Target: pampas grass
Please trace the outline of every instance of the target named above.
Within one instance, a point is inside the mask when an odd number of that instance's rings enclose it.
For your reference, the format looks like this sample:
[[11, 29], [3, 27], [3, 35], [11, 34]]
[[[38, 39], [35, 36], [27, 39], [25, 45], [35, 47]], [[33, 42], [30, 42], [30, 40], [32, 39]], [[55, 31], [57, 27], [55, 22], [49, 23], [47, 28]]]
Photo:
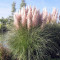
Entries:
[[[14, 55], [19, 58], [19, 60], [21, 59], [26, 60], [26, 55], [25, 54], [27, 50], [28, 44], [28, 33], [27, 29], [23, 28], [21, 29], [14, 32], [16, 32], [11, 38], [9, 41], [10, 45], [11, 48], [12, 46], [11, 50], [12, 49]], [[23, 59], [23, 57], [24, 57], [24, 58]]]
[[28, 31], [28, 29], [26, 28], [22, 28], [14, 32], [16, 33], [10, 38], [9, 43], [11, 49], [14, 55], [14, 57], [17, 57], [18, 59], [19, 60], [40, 60], [41, 58], [41, 60], [45, 59], [46, 55], [45, 54], [46, 45], [44, 44], [46, 44], [46, 40], [42, 37], [40, 37], [39, 30], [40, 32], [40, 27], [35, 27], [37, 28], [34, 28]]
[[60, 54], [59, 52], [60, 48], [59, 44], [60, 46], [59, 38], [60, 40], [60, 32], [59, 34], [60, 30], [60, 24], [51, 24], [53, 25], [49, 24], [47, 25], [42, 29], [38, 26], [38, 27], [33, 28], [30, 30], [29, 30], [26, 28], [21, 28], [18, 30], [16, 30], [14, 35], [10, 38], [9, 43], [9, 44], [14, 55], [14, 57], [17, 57], [18, 59], [19, 60], [48, 60], [52, 58], [55, 58], [60, 57], [60, 55], [57, 54]]
[[[60, 26], [56, 24], [56, 26], [54, 22], [56, 22], [58, 13], [57, 13], [56, 9], [52, 11], [54, 12], [52, 14], [48, 14], [47, 10], [45, 8], [41, 14], [40, 11], [35, 8], [34, 9], [30, 7], [24, 8], [24, 7], [20, 10], [18, 14], [14, 14], [14, 24], [17, 29], [13, 31], [14, 33], [12, 37], [11, 35], [11, 38], [9, 40], [9, 45], [11, 49], [13, 54], [15, 55], [13, 56], [19, 59], [17, 60], [49, 60], [49, 58], [53, 57], [57, 56], [56, 57], [58, 56], [56, 55], [60, 53], [57, 51], [59, 51], [60, 43], [59, 42], [58, 42], [60, 38], [60, 33], [59, 35], [60, 30], [59, 26], [60, 28]], [[45, 24], [50, 23], [47, 25]], [[52, 21], [53, 18], [53, 23]], [[40, 28], [43, 27], [42, 29]], [[59, 45], [57, 44], [59, 43]]]

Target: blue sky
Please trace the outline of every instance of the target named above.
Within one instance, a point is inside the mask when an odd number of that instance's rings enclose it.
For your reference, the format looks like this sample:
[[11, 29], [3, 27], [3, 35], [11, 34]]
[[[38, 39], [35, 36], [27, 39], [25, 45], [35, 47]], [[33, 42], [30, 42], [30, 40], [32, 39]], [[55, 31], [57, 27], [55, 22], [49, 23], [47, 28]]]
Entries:
[[[42, 11], [42, 9], [46, 7], [48, 12], [52, 12], [52, 10], [55, 6], [60, 12], [60, 0], [25, 0], [27, 5], [29, 6], [30, 4], [33, 8], [33, 6], [36, 6], [37, 9], [41, 9], [39, 10]], [[16, 8], [17, 10], [15, 11], [18, 11], [20, 7], [21, 0], [5, 0], [0, 0], [0, 19], [1, 17], [5, 17], [5, 18], [9, 16], [10, 14], [11, 16], [11, 6], [13, 2], [14, 1], [16, 2]]]

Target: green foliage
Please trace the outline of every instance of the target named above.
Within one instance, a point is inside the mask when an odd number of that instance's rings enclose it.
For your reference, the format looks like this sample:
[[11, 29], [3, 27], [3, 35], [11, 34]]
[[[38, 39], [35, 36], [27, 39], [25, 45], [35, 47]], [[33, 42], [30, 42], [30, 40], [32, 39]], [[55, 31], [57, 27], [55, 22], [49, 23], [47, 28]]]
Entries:
[[[35, 27], [33, 30], [28, 31], [27, 29], [23, 28], [19, 29], [21, 30], [13, 31], [16, 32], [9, 40], [9, 44], [15, 57], [17, 57], [21, 60], [40, 60], [41, 58], [41, 60], [45, 59], [45, 54], [44, 56], [45, 51], [44, 53], [45, 50], [43, 50], [47, 47], [45, 46], [46, 40], [42, 38], [37, 34], [36, 35], [37, 29], [35, 31]], [[38, 28], [38, 32], [40, 29], [41, 28]]]
[[[44, 29], [42, 31], [38, 33], [40, 34], [40, 36], [47, 40], [46, 41], [49, 41], [49, 42], [46, 44], [46, 47], [47, 47], [47, 52], [46, 52], [48, 55], [51, 55], [52, 58], [57, 58], [60, 57], [60, 24], [52, 24], [53, 25], [49, 24], [45, 26]], [[50, 41], [49, 40], [50, 40]]]
[[[20, 59], [22, 59], [26, 60], [26, 54], [25, 54], [27, 50], [28, 43], [28, 39], [27, 36], [28, 38], [28, 33], [27, 29], [21, 28], [23, 29], [21, 29], [17, 31], [15, 31], [16, 33], [15, 32], [14, 37], [13, 35], [9, 41], [10, 45], [10, 47], [12, 47], [13, 54]], [[23, 59], [23, 57], [24, 57], [24, 58]]]
[[25, 0], [20, 0], [22, 1], [20, 5], [20, 9], [21, 8], [26, 6]]
[[32, 40], [30, 47], [29, 51], [30, 49], [30, 60], [49, 60], [47, 59], [51, 57], [50, 56], [46, 54], [45, 53], [47, 48], [46, 45], [48, 42], [49, 41], [47, 41], [42, 37], [40, 35], [41, 30], [42, 31], [40, 27], [37, 27], [33, 29], [32, 30], [31, 36], [30, 40]]
[[7, 31], [8, 31], [7, 27], [6, 27], [8, 20], [9, 19], [5, 19], [3, 18], [1, 19], [0, 20], [0, 33], [2, 33], [2, 34], [6, 32]]
[[60, 56], [60, 24], [51, 24], [53, 25], [49, 24], [47, 25], [42, 29], [39, 27], [33, 28], [30, 30], [25, 29], [27, 28], [20, 28], [19, 30], [15, 31], [13, 32], [15, 32], [13, 36], [9, 39], [9, 44], [15, 57], [18, 57], [18, 60], [48, 60], [52, 58], [59, 58]]
[[11, 10], [12, 14], [13, 15], [16, 10], [15, 5], [16, 7], [16, 3], [14, 1], [12, 4], [12, 12]]
[[0, 24], [0, 28], [1, 30], [1, 25], [3, 24]]

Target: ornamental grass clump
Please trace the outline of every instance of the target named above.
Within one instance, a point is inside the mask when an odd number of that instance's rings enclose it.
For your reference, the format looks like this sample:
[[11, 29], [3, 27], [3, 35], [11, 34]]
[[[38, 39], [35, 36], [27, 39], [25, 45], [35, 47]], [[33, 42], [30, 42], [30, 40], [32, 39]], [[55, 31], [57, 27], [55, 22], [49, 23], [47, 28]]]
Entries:
[[9, 43], [12, 51], [14, 55], [14, 57], [18, 58], [18, 60], [41, 60], [39, 59], [43, 60], [47, 60], [53, 58], [60, 58], [60, 41], [59, 43], [60, 39], [60, 34], [59, 36], [60, 32], [60, 24], [52, 24], [54, 25], [49, 24], [47, 25], [42, 29], [40, 27], [36, 27], [28, 31], [28, 29], [26, 28], [21, 28], [18, 30], [16, 30], [14, 35], [10, 38]]
[[[29, 32], [28, 29], [24, 29], [24, 28], [21, 29], [17, 31], [16, 31], [16, 33], [14, 34], [15, 35], [10, 38], [9, 42], [10, 46], [13, 53], [14, 54], [14, 57], [18, 58], [18, 60], [36, 60], [37, 59], [37, 60], [40, 60], [40, 59], [42, 60], [45, 59], [45, 57], [47, 57], [47, 55], [45, 55], [45, 49], [46, 49], [45, 43], [46, 44], [46, 40], [43, 37], [40, 37], [38, 33], [36, 33], [37, 31], [36, 31], [37, 29], [35, 31], [35, 28], [32, 31], [30, 30]], [[40, 28], [38, 30], [40, 30]], [[46, 59], [47, 59], [47, 58]]]
[[53, 58], [60, 58], [60, 24], [52, 24], [54, 25], [49, 24], [48, 25], [47, 24], [41, 32], [39, 32], [40, 36], [41, 37], [42, 37], [47, 41], [49, 42], [46, 44], [47, 50], [46, 51], [48, 52], [45, 52]]
[[9, 44], [14, 55], [15, 58], [16, 56], [19, 60], [23, 60], [21, 59], [26, 60], [27, 60], [27, 52], [26, 54], [28, 47], [29, 42], [28, 44], [29, 39], [28, 41], [29, 37], [28, 39], [28, 33], [27, 29], [22, 28], [19, 30], [15, 31], [14, 37], [13, 35], [9, 40]]
[[[19, 12], [14, 14], [14, 24], [16, 28], [17, 29], [13, 32], [15, 32], [11, 38], [9, 40], [9, 44], [12, 51], [14, 55], [14, 57], [18, 58], [18, 60], [48, 60], [48, 59], [53, 57], [56, 58], [54, 57], [57, 56], [55, 57], [60, 57], [58, 56], [57, 55], [59, 54], [58, 50], [59, 51], [58, 47], [60, 46], [57, 44], [57, 41], [59, 41], [59, 37], [60, 37], [58, 33], [60, 32], [60, 27], [59, 29], [60, 26], [57, 24], [56, 26], [55, 23], [57, 19], [57, 14], [58, 16], [57, 11], [58, 10], [54, 9], [52, 14], [49, 13], [48, 15], [48, 13], [46, 9], [47, 8], [43, 9], [43, 12], [42, 13], [34, 7], [35, 8], [31, 8], [31, 6], [29, 7], [25, 7], [27, 8], [23, 7], [23, 8], [19, 10]], [[54, 55], [55, 55], [55, 56], [52, 56]], [[55, 19], [52, 19], [53, 18]], [[41, 29], [42, 28], [44, 29]]]

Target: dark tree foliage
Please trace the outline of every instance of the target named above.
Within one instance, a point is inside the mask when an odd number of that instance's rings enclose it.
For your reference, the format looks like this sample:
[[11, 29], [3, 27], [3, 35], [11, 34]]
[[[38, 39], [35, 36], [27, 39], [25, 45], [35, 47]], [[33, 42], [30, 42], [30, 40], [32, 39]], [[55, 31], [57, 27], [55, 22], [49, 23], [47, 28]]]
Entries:
[[0, 18], [0, 33], [2, 33], [2, 34], [8, 31], [8, 28], [6, 26], [8, 23], [8, 19], [6, 19], [2, 18], [1, 20]]
[[20, 5], [20, 9], [21, 8], [26, 6], [25, 0], [20, 0], [22, 1]]
[[16, 3], [14, 1], [12, 4], [12, 12], [11, 10], [12, 14], [13, 15], [16, 10]]

